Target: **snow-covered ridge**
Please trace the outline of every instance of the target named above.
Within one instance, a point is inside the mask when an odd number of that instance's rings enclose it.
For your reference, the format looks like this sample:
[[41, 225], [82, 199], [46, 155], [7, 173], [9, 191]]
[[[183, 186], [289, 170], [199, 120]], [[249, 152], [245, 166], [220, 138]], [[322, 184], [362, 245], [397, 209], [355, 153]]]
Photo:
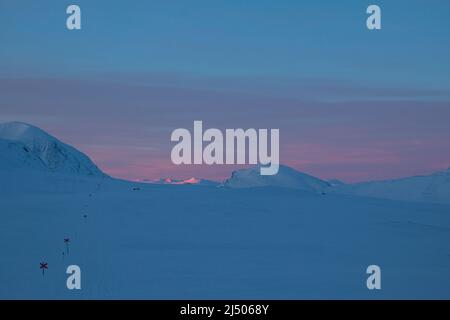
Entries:
[[24, 169], [48, 171], [61, 173], [87, 175], [88, 176], [106, 176], [85, 154], [62, 142], [40, 129], [31, 125], [20, 122], [0, 123], [0, 170]]
[[[269, 176], [262, 176], [258, 167], [240, 170], [233, 172], [230, 178], [224, 181], [222, 185], [226, 187], [235, 188], [277, 187], [294, 189], [319, 193], [330, 193], [408, 201], [422, 201], [427, 202], [450, 203], [450, 169], [429, 175], [409, 177], [400, 179], [345, 184], [337, 180], [325, 181], [281, 164], [277, 175]], [[28, 124], [19, 122], [0, 123], [0, 172], [6, 173], [13, 170], [16, 177], [19, 171], [26, 173], [31, 171], [40, 172], [53, 172], [66, 175], [105, 177], [107, 176], [84, 154], [38, 128]], [[177, 179], [165, 178], [157, 180], [144, 180], [140, 182], [159, 184], [186, 184], [215, 186], [220, 184], [214, 181], [195, 178], [185, 179]]]
[[365, 182], [337, 186], [331, 190], [336, 193], [389, 199], [409, 201], [420, 201], [431, 202], [450, 203], [450, 169], [434, 173], [430, 175], [415, 176], [397, 179]]
[[279, 187], [288, 188], [319, 193], [330, 193], [397, 200], [408, 201], [433, 202], [440, 203], [450, 203], [450, 169], [429, 175], [417, 176], [390, 180], [372, 181], [350, 184], [346, 184], [338, 180], [325, 181], [315, 177], [298, 171], [292, 168], [281, 165], [278, 174], [271, 176], [261, 176], [258, 167], [240, 170], [233, 172], [231, 177], [222, 183], [225, 187], [236, 188], [271, 187]]
[[219, 182], [198, 178], [192, 177], [188, 179], [176, 179], [168, 177], [169, 178], [151, 179], [144, 179], [139, 182], [154, 184], [159, 184], [180, 185], [194, 185], [211, 186], [215, 186], [219, 185]]
[[319, 192], [324, 192], [327, 188], [331, 187], [330, 183], [307, 174], [297, 171], [294, 169], [284, 165], [280, 165], [278, 173], [272, 176], [264, 176], [260, 174], [259, 166], [248, 169], [245, 169], [234, 171], [229, 179], [225, 180], [223, 184], [225, 187], [238, 188], [265, 187], [271, 186], [272, 187], [278, 187], [289, 188], [306, 191]]

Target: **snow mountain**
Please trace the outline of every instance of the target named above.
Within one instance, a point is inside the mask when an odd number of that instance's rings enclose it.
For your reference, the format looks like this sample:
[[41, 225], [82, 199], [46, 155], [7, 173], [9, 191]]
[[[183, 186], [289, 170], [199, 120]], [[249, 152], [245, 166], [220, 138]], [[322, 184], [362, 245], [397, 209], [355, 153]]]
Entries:
[[359, 183], [347, 184], [335, 179], [326, 181], [298, 171], [287, 166], [281, 165], [278, 174], [271, 176], [262, 176], [259, 171], [259, 167], [235, 171], [230, 178], [224, 181], [223, 186], [234, 188], [275, 187], [280, 187], [322, 193], [330, 193], [366, 197], [385, 199], [418, 202], [450, 203], [450, 169], [429, 175], [416, 176], [398, 179], [363, 182]]
[[217, 186], [221, 183], [215, 181], [193, 177], [188, 179], [176, 179], [168, 177], [169, 178], [163, 178], [151, 180], [152, 179], [145, 179], [140, 182], [146, 183], [157, 184], [181, 185], [192, 185], [213, 186]]
[[407, 201], [422, 201], [429, 202], [450, 203], [450, 167], [445, 171], [437, 172], [433, 174], [429, 175], [416, 176], [390, 180], [373, 181], [350, 184], [346, 184], [337, 186], [332, 189], [333, 192], [343, 194], [387, 199]]
[[290, 167], [280, 164], [278, 173], [274, 175], [269, 175], [265, 176], [260, 174], [260, 167], [258, 166], [247, 169], [238, 170], [233, 172], [230, 178], [224, 181], [223, 186], [233, 188], [270, 187], [277, 187], [290, 188], [304, 191], [323, 192], [332, 186], [328, 182], [304, 173], [298, 171]]
[[86, 155], [72, 147], [62, 142], [40, 129], [31, 125], [20, 122], [0, 123], [0, 171], [7, 171], [16, 169], [38, 171], [45, 171], [66, 174], [76, 174], [86, 176], [93, 176], [102, 177], [106, 176]]

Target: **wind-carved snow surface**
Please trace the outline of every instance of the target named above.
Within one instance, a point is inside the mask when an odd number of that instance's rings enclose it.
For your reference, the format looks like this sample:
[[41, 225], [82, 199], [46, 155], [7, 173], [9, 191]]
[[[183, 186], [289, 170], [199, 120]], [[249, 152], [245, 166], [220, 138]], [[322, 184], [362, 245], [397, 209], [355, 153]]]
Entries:
[[65, 173], [92, 176], [104, 176], [104, 174], [87, 156], [69, 145], [65, 144], [38, 128], [31, 125], [19, 122], [0, 123], [0, 169], [27, 169], [49, 171], [59, 173]]
[[[118, 180], [71, 170], [72, 162], [68, 160], [52, 162], [43, 148], [36, 147], [35, 152], [20, 150], [34, 146], [21, 135], [11, 144], [13, 136], [2, 131], [2, 137], [9, 136], [1, 142], [0, 199], [0, 299], [13, 299], [270, 299], [335, 298], [384, 299], [431, 298], [450, 299], [450, 205], [425, 202], [416, 203], [321, 192], [328, 184], [319, 179], [281, 168], [279, 180], [261, 181], [252, 172], [236, 173], [225, 185], [245, 185], [246, 188], [187, 185], [144, 184]], [[381, 290], [368, 290], [366, 268], [373, 263], [381, 267]], [[81, 290], [68, 290], [66, 268], [73, 263], [81, 268]], [[44, 277], [39, 267], [39, 262], [48, 262]], [[66, 253], [64, 238], [70, 238], [70, 253]], [[49, 162], [57, 164], [57, 170], [49, 170]], [[38, 134], [37, 140], [53, 141]], [[437, 185], [446, 179], [438, 178]]]

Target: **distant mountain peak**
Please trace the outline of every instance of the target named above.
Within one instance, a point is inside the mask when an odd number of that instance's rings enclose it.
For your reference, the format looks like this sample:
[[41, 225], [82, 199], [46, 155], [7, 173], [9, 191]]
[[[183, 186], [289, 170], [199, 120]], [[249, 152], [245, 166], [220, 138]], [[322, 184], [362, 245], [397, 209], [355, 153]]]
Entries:
[[168, 177], [167, 178], [153, 179], [143, 179], [141, 182], [147, 183], [158, 184], [183, 185], [196, 185], [211, 186], [215, 186], [219, 185], [219, 182], [193, 177], [186, 179], [176, 179]]
[[289, 188], [307, 191], [318, 192], [322, 192], [331, 186], [328, 182], [307, 174], [298, 171], [285, 165], [280, 165], [278, 173], [271, 176], [264, 176], [260, 174], [260, 166], [251, 167], [251, 168], [234, 171], [229, 179], [225, 180], [223, 184], [225, 187], [238, 188], [265, 187], [278, 187]]
[[0, 123], [0, 169], [4, 170], [13, 169], [18, 169], [41, 170], [62, 173], [66, 173], [93, 176], [106, 176], [86, 155], [74, 148], [62, 142], [41, 129], [32, 125], [21, 122], [8, 122], [6, 123]]

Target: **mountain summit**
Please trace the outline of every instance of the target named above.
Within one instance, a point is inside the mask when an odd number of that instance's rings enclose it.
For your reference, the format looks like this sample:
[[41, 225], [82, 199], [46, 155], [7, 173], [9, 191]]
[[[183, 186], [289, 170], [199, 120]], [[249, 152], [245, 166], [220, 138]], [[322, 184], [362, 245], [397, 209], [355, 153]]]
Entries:
[[61, 173], [66, 173], [90, 176], [105, 176], [105, 174], [92, 162], [89, 157], [72, 147], [60, 141], [37, 127], [21, 122], [10, 122], [6, 123], [0, 123], [0, 170], [23, 169], [46, 171]]
[[278, 173], [272, 176], [264, 176], [260, 174], [259, 166], [254, 167], [247, 169], [238, 170], [233, 172], [231, 177], [222, 184], [227, 187], [236, 188], [265, 187], [271, 186], [272, 187], [276, 187], [291, 188], [305, 191], [322, 192], [331, 186], [329, 183], [320, 179], [298, 171], [290, 167], [280, 164]]

